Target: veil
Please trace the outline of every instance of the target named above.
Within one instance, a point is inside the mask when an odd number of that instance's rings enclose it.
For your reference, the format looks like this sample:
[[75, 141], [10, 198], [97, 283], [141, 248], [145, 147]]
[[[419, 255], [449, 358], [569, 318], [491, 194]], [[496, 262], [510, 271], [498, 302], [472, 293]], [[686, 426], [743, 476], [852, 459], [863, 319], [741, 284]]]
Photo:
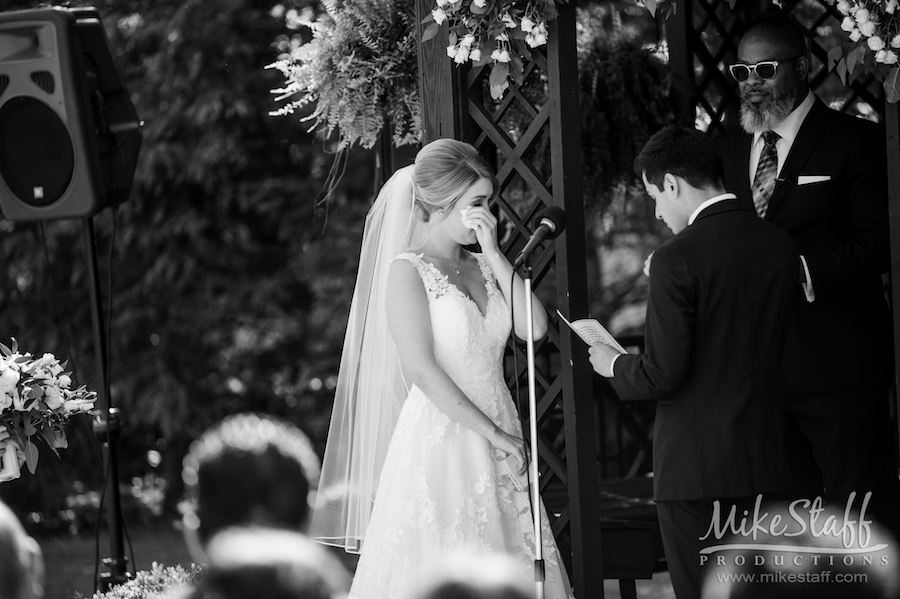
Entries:
[[360, 551], [371, 512], [380, 475], [390, 439], [408, 390], [402, 378], [397, 351], [388, 332], [385, 311], [385, 293], [390, 260], [407, 248], [415, 231], [412, 178], [414, 166], [410, 165], [395, 172], [382, 188], [366, 219], [356, 285], [352, 299], [336, 388], [332, 415], [310, 531], [310, 538], [356, 553]]

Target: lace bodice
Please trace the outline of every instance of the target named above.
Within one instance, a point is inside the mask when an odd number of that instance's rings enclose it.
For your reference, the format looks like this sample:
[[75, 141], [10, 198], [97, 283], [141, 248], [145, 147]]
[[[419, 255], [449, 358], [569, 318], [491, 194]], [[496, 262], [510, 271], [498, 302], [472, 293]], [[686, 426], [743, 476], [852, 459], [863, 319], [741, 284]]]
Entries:
[[428, 298], [435, 357], [438, 363], [475, 404], [489, 415], [496, 409], [496, 404], [485, 397], [485, 389], [493, 389], [502, 395], [505, 391], [502, 367], [502, 357], [511, 329], [511, 322], [507, 305], [486, 258], [480, 254], [472, 254], [478, 261], [487, 291], [487, 301], [483, 315], [475, 302], [455, 285], [436, 267], [423, 259], [421, 254], [405, 253], [394, 258], [407, 260], [415, 266], [422, 279]]

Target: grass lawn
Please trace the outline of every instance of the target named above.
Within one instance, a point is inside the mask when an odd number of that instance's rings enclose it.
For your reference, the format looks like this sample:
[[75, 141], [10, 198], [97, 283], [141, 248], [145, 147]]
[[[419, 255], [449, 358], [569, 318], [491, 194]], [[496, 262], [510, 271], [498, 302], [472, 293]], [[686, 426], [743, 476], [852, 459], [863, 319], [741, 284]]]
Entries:
[[[94, 536], [82, 537], [54, 537], [38, 539], [43, 551], [46, 567], [45, 599], [72, 599], [77, 592], [89, 598], [94, 592], [94, 575], [97, 550]], [[181, 564], [187, 568], [191, 563], [181, 532], [170, 525], [159, 524], [154, 527], [130, 531], [136, 564], [129, 563], [130, 569], [148, 570], [154, 561], [169, 566]], [[98, 556], [102, 559], [110, 556], [109, 538], [105, 533], [101, 533]], [[109, 570], [101, 564], [98, 572], [103, 573]], [[127, 539], [124, 550], [129, 554]]]
[[[91, 537], [55, 537], [38, 539], [44, 553], [47, 571], [45, 590], [45, 599], [73, 599], [77, 592], [88, 598], [93, 594], [96, 547], [95, 539]], [[178, 565], [189, 567], [192, 561], [186, 549], [181, 532], [170, 525], [158, 524], [154, 527], [130, 531], [138, 571], [149, 569], [153, 561], [167, 566]], [[637, 595], [642, 599], [674, 599], [667, 572], [654, 574], [653, 580], [637, 580]], [[619, 599], [618, 581], [608, 580], [604, 584], [606, 599]], [[109, 538], [101, 533], [99, 551], [100, 559], [110, 556]], [[335, 549], [351, 571], [355, 565], [355, 558]], [[101, 565], [99, 571], [105, 573], [108, 569]]]

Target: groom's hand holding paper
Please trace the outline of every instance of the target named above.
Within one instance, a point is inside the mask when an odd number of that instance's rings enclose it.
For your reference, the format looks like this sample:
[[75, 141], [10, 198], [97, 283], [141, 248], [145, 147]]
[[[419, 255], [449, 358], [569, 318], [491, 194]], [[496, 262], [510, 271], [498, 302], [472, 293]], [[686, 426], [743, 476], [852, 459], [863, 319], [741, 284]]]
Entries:
[[627, 352], [615, 339], [596, 319], [580, 319], [573, 322], [568, 321], [558, 309], [559, 318], [568, 325], [589, 347], [590, 361], [595, 372], [609, 379], [613, 376], [613, 365], [616, 357]]

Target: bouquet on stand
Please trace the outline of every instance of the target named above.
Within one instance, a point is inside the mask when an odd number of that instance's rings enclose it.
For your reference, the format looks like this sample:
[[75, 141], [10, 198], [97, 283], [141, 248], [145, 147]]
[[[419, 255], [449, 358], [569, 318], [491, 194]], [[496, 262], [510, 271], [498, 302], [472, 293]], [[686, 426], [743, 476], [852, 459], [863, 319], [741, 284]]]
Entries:
[[53, 354], [47, 353], [37, 359], [29, 353], [20, 353], [17, 341], [13, 339], [11, 348], [0, 342], [0, 483], [19, 477], [22, 464], [26, 464], [32, 475], [37, 467], [39, 452], [32, 438], [39, 435], [58, 456], [58, 449], [67, 448], [65, 424], [72, 415], [91, 412], [97, 393], [89, 391], [83, 386], [73, 389], [70, 373], [66, 371], [66, 362], [61, 364]]

